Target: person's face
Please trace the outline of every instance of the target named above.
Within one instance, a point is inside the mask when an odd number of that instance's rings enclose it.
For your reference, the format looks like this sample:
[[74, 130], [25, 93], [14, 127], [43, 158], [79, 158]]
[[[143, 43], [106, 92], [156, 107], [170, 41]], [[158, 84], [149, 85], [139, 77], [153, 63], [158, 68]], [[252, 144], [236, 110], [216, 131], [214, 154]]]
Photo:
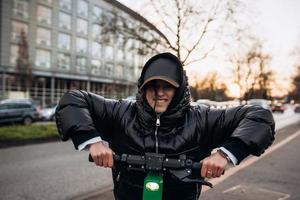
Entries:
[[155, 106], [155, 112], [160, 113], [162, 113], [166, 111], [168, 106], [170, 103], [175, 93], [176, 88], [170, 84], [164, 81], [160, 80], [153, 80], [147, 84], [145, 92], [146, 94], [146, 98], [149, 105], [154, 109]]

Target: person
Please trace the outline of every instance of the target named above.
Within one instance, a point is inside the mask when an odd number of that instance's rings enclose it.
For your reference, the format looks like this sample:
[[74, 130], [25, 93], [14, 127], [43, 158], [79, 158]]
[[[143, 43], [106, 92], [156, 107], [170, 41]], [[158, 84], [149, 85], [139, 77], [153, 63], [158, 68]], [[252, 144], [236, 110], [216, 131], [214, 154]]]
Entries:
[[[146, 176], [144, 172], [128, 171], [121, 171], [113, 167], [113, 153], [119, 155], [124, 154], [143, 155], [147, 152], [161, 153], [175, 157], [183, 154], [195, 161], [203, 162], [200, 172], [201, 176], [209, 178], [220, 177], [229, 165], [237, 165], [250, 154], [257, 156], [261, 155], [273, 142], [275, 133], [274, 129], [275, 123], [271, 112], [260, 107], [244, 105], [226, 109], [216, 109], [203, 105], [191, 105], [187, 77], [180, 61], [175, 55], [167, 52], [155, 55], [145, 63], [138, 81], [138, 93], [135, 101], [117, 100], [108, 99], [89, 92], [77, 90], [70, 91], [63, 95], [56, 110], [56, 119], [58, 130], [63, 141], [71, 138], [77, 150], [88, 149], [96, 165], [112, 168], [115, 198], [121, 200], [132, 199], [142, 199], [143, 181]], [[163, 199], [179, 200], [192, 199], [198, 199], [202, 188], [196, 183], [186, 183], [180, 182], [170, 174], [164, 174]], [[211, 153], [213, 149], [219, 149], [215, 152]], [[108, 147], [103, 141], [107, 141]]]

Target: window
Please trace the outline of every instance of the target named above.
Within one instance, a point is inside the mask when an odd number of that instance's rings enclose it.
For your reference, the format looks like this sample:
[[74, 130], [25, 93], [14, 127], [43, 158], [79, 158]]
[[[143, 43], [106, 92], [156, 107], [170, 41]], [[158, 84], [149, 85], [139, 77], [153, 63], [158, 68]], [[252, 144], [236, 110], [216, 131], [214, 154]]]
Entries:
[[122, 48], [123, 50], [125, 47], [125, 37], [121, 35], [118, 35], [117, 41], [116, 41], [118, 48]]
[[77, 33], [84, 35], [87, 35], [88, 23], [88, 21], [81, 19], [78, 18], [77, 21]]
[[92, 50], [91, 54], [96, 57], [101, 57], [101, 44], [97, 42], [92, 42]]
[[52, 10], [49, 8], [44, 6], [38, 5], [37, 10], [37, 18], [38, 22], [45, 24], [46, 24], [50, 25], [52, 22]]
[[8, 107], [7, 104], [1, 104], [0, 106], [0, 110], [4, 110], [9, 108]]
[[64, 10], [71, 11], [72, 7], [71, 0], [59, 0], [59, 7]]
[[82, 38], [77, 38], [76, 43], [76, 49], [78, 53], [86, 53], [87, 51], [87, 40]]
[[101, 69], [101, 62], [98, 60], [92, 60], [91, 63], [91, 73], [94, 74], [99, 74], [101, 73], [100, 69], [101, 71], [100, 67]]
[[58, 46], [60, 49], [69, 50], [70, 50], [71, 42], [71, 36], [67, 34], [62, 33], [58, 33]]
[[14, 0], [13, 3], [13, 12], [14, 16], [15, 16], [27, 19], [29, 18], [28, 12], [29, 4], [28, 0]]
[[53, 0], [40, 0], [38, 1], [42, 2], [52, 5], [53, 4]]
[[129, 39], [126, 44], [125, 47], [127, 51], [130, 51], [134, 49], [134, 43], [132, 39]]
[[46, 68], [50, 68], [51, 55], [50, 51], [45, 50], [37, 49], [36, 54], [36, 63], [35, 61], [36, 66]]
[[105, 48], [104, 57], [108, 60], [113, 60], [113, 47], [111, 46], [106, 46]]
[[113, 64], [111, 63], [106, 63], [105, 72], [106, 76], [108, 77], [112, 77], [113, 75]]
[[125, 57], [127, 64], [129, 64], [131, 66], [133, 66], [134, 58], [134, 53], [132, 52], [127, 52], [126, 55], [126, 59]]
[[59, 15], [59, 26], [60, 28], [70, 30], [71, 28], [71, 16], [65, 13], [60, 12]]
[[101, 37], [101, 26], [96, 24], [95, 23], [92, 27], [92, 38], [97, 41], [100, 41]]
[[99, 22], [101, 19], [102, 9], [100, 7], [96, 6], [94, 6], [93, 9], [93, 17], [92, 15], [93, 19], [94, 22]]
[[139, 56], [135, 54], [134, 57], [134, 67], [138, 68], [140, 65], [140, 61]]
[[83, 0], [79, 0], [78, 3], [77, 11], [78, 15], [82, 16], [83, 17], [87, 17], [88, 15], [88, 4], [87, 2]]
[[37, 44], [49, 46], [51, 45], [51, 31], [47, 29], [38, 27], [37, 30], [37, 35], [36, 40]]
[[81, 56], [77, 56], [76, 59], [76, 67], [77, 71], [81, 73], [86, 72], [87, 58]]
[[28, 32], [28, 26], [27, 24], [16, 21], [12, 21], [12, 27], [11, 36], [11, 40], [15, 42], [19, 42], [22, 30], [23, 32], [24, 30], [26, 36]]
[[116, 57], [117, 61], [122, 62], [124, 59], [124, 48], [125, 50], [124, 45], [125, 40], [123, 36], [118, 36], [117, 41], [117, 48]]
[[18, 56], [18, 51], [19, 47], [16, 45], [11, 45], [10, 52], [10, 62], [12, 65], [16, 65]]
[[58, 56], [58, 68], [64, 70], [69, 70], [70, 68], [70, 55], [68, 55], [64, 53], [59, 53]]
[[124, 53], [123, 49], [118, 49], [116, 55], [116, 57], [117, 61], [122, 62], [124, 59]]
[[123, 69], [122, 65], [117, 65], [116, 70], [116, 77], [121, 78], [122, 78], [123, 74]]

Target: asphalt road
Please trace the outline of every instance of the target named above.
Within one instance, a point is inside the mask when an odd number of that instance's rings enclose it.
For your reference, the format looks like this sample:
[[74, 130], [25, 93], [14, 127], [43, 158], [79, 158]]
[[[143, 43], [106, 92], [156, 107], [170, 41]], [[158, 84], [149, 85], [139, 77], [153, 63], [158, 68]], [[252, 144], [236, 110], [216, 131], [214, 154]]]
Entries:
[[75, 196], [102, 188], [104, 188], [112, 184], [110, 169], [99, 168], [88, 162], [87, 152], [74, 152], [74, 146], [69, 142], [69, 144], [61, 142], [52, 142], [50, 143], [9, 148], [0, 150], [0, 199], [5, 200], [26, 200], [24, 199], [37, 200], [45, 199], [49, 200], [70, 199]]
[[[200, 199], [207, 200], [214, 200], [218, 199], [227, 200], [284, 200], [300, 200], [300, 158], [299, 154], [300, 136], [298, 136], [285, 145], [279, 148], [262, 159], [259, 160], [253, 164], [231, 176], [221, 183], [217, 185], [212, 189], [204, 192]], [[298, 134], [300, 129], [298, 125]]]
[[[287, 139], [295, 135], [295, 132], [298, 132], [298, 136], [293, 139], [285, 145], [281, 146], [274, 151], [272, 150], [262, 158], [252, 157], [240, 164], [241, 169], [225, 179], [217, 184], [218, 180], [209, 180], [214, 184], [214, 188], [202, 192], [200, 200], [300, 200], [300, 164], [299, 149], [297, 148], [300, 144], [300, 125], [299, 123], [280, 130], [273, 145], [274, 147], [280, 144]], [[86, 194], [74, 199], [75, 200], [113, 200], [112, 188], [107, 189], [96, 193]], [[252, 160], [256, 160], [254, 163], [247, 165], [248, 161]], [[235, 168], [230, 169], [234, 170]]]
[[[18, 147], [12, 147], [4, 149], [0, 149], [0, 199], [22, 200], [27, 199], [33, 200], [36, 199], [56, 199], [73, 199], [85, 194], [99, 194], [100, 190], [108, 191], [112, 184], [110, 170], [96, 167], [91, 163], [87, 163], [87, 152], [75, 152], [73, 145], [69, 142], [65, 143], [61, 142], [50, 142], [52, 143], [30, 145]], [[292, 115], [288, 112], [283, 115], [278, 114], [274, 118], [281, 118], [278, 122], [282, 121], [286, 125], [295, 117], [299, 118], [299, 115]], [[103, 195], [108, 195], [107, 200], [112, 193], [101, 193], [103, 194], [101, 199], [105, 199]]]

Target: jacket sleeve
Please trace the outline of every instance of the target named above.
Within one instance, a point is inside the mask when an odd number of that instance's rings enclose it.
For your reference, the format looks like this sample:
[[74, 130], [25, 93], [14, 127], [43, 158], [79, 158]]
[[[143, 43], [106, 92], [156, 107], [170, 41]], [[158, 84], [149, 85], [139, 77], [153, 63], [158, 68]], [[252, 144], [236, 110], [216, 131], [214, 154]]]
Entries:
[[[206, 129], [208, 133], [211, 140], [212, 148], [215, 148], [224, 145], [228, 147], [240, 147], [245, 153], [244, 157], [250, 154], [258, 156], [262, 154], [274, 141], [275, 130], [275, 123], [271, 111], [265, 109], [259, 106], [252, 106], [247, 105], [241, 106], [224, 110], [212, 109], [208, 109], [206, 113]], [[236, 150], [238, 148], [232, 148]]]
[[119, 111], [120, 105], [120, 101], [106, 99], [98, 95], [78, 90], [73, 90], [64, 94], [60, 100], [55, 113], [56, 121], [57, 126], [60, 137], [63, 141], [69, 140], [70, 136], [72, 140], [76, 149], [78, 148], [78, 145], [92, 138], [99, 136], [104, 140], [109, 141], [111, 135], [113, 124], [116, 118]]

